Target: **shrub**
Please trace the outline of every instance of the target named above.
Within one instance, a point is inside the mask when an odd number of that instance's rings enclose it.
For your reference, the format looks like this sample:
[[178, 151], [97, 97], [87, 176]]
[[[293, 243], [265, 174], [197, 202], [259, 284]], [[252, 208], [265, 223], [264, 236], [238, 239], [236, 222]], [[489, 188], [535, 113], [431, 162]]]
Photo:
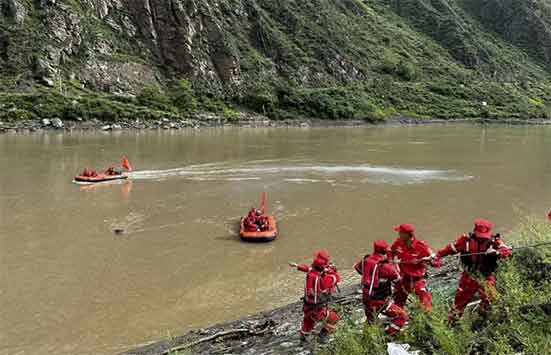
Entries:
[[234, 122], [238, 120], [240, 116], [238, 112], [230, 108], [226, 107], [225, 107], [222, 112], [223, 116], [226, 120], [230, 122]]
[[408, 81], [412, 81], [416, 79], [417, 79], [418, 75], [415, 66], [411, 63], [401, 60], [398, 64], [398, 65], [396, 69], [396, 74], [401, 78], [404, 80]]
[[149, 85], [144, 87], [141, 93], [136, 97], [137, 101], [140, 105], [168, 111], [173, 111], [172, 106], [169, 98], [162, 91], [158, 86], [154, 85]]
[[195, 111], [197, 108], [197, 100], [195, 96], [195, 93], [190, 82], [190, 81], [184, 79], [179, 81], [178, 82], [177, 87], [173, 90], [172, 95], [172, 104], [182, 113], [189, 113]]

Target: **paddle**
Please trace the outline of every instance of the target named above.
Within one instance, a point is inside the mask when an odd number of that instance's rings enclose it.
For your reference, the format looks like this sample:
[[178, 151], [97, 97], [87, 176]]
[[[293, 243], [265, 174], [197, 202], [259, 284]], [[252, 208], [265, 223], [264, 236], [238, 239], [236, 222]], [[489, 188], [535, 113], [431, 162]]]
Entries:
[[266, 207], [266, 202], [267, 196], [266, 192], [263, 192], [262, 195], [262, 200], [261, 209], [262, 215], [264, 215]]

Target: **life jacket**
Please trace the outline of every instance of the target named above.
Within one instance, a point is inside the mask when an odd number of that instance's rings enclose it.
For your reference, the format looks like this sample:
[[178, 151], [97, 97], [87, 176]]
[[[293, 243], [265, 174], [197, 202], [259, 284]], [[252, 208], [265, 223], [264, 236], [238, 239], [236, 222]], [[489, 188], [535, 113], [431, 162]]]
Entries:
[[257, 221], [259, 229], [262, 231], [264, 231], [268, 230], [268, 219], [264, 216], [260, 216]]
[[331, 297], [330, 290], [322, 290], [322, 278], [324, 277], [324, 273], [312, 267], [308, 272], [306, 276], [303, 301], [307, 305], [320, 307], [325, 305], [329, 302]]
[[257, 231], [258, 228], [257, 227], [254, 217], [249, 216], [245, 218], [244, 222], [244, 226], [246, 230], [251, 231]]
[[114, 167], [110, 167], [106, 170], [105, 174], [110, 175], [108, 176], [119, 175], [123, 172], [121, 171], [119, 171]]
[[374, 300], [384, 300], [391, 296], [392, 292], [392, 280], [383, 278], [380, 277], [380, 269], [384, 266], [387, 261], [386, 259], [381, 259], [377, 258], [372, 255], [367, 255], [362, 262], [362, 284], [365, 295], [366, 290], [368, 297]]
[[469, 238], [466, 242], [466, 246], [465, 251], [461, 253], [460, 259], [464, 269], [471, 273], [480, 274], [486, 277], [491, 275], [497, 270], [498, 262], [498, 254], [484, 254], [494, 243], [500, 239], [500, 234], [494, 235], [488, 239], [477, 238], [473, 232], [469, 233]]

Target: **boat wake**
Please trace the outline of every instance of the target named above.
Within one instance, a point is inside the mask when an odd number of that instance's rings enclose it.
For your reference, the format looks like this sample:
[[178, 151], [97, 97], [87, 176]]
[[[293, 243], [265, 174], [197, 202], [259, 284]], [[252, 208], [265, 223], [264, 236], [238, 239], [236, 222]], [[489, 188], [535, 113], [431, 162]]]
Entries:
[[306, 165], [302, 164], [292, 165], [276, 165], [274, 160], [266, 163], [252, 162], [246, 164], [237, 164], [233, 162], [223, 163], [212, 163], [162, 170], [156, 170], [136, 171], [128, 174], [130, 178], [138, 180], [143, 179], [165, 179], [171, 177], [181, 177], [196, 181], [223, 181], [236, 182], [240, 181], [276, 179], [289, 183], [338, 183], [339, 181], [367, 183], [411, 184], [435, 181], [461, 181], [470, 180], [472, 176], [461, 175], [454, 170], [414, 169], [367, 165]]

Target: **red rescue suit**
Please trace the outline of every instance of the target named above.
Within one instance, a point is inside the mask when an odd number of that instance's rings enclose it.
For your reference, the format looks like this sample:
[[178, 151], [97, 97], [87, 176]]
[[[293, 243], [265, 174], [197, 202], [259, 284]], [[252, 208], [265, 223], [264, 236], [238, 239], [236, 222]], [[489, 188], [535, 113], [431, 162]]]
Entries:
[[252, 217], [250, 214], [245, 218], [244, 223], [245, 230], [251, 232], [258, 231], [258, 228], [256, 224], [256, 219], [253, 215]]
[[119, 175], [121, 173], [119, 172], [115, 169], [116, 168], [112, 166], [108, 168], [105, 172], [105, 174], [111, 176], [115, 175]]
[[[414, 291], [422, 307], [428, 311], [432, 310], [432, 298], [426, 286], [425, 280], [426, 266], [424, 261], [432, 255], [432, 251], [426, 243], [420, 240], [414, 239], [411, 242], [411, 247], [408, 247], [407, 243], [398, 238], [391, 247], [392, 255], [400, 261], [400, 274], [401, 278], [396, 288], [394, 300], [397, 305], [403, 308], [407, 301], [408, 295]], [[434, 266], [439, 266], [439, 263], [434, 263]]]
[[302, 264], [297, 266], [297, 269], [307, 273], [306, 276], [303, 301], [304, 301], [303, 311], [304, 316], [300, 333], [302, 337], [310, 334], [317, 322], [322, 321], [324, 322], [323, 330], [328, 333], [332, 332], [336, 327], [336, 325], [340, 319], [339, 315], [335, 312], [329, 309], [328, 305], [331, 295], [335, 292], [337, 284], [340, 280], [340, 276], [333, 267], [327, 264], [328, 259], [324, 262], [316, 261], [310, 266]]
[[268, 223], [268, 219], [266, 216], [262, 215], [257, 218], [257, 223], [256, 221], [259, 230], [262, 231], [267, 231], [269, 228]]
[[483, 314], [488, 310], [490, 302], [496, 294], [494, 274], [497, 268], [497, 262], [499, 258], [505, 258], [511, 256], [511, 249], [505, 245], [498, 234], [488, 237], [481, 237], [473, 233], [459, 237], [452, 243], [438, 251], [437, 256], [439, 258], [460, 253], [461, 255], [461, 261], [464, 270], [460, 279], [454, 302], [454, 306], [449, 316], [450, 321], [454, 321], [462, 315], [467, 305], [473, 298], [478, 291], [481, 301], [480, 306], [480, 310]]
[[394, 334], [402, 329], [407, 323], [409, 318], [403, 308], [391, 301], [392, 289], [392, 284], [398, 281], [400, 277], [398, 270], [394, 265], [388, 262], [387, 255], [375, 252], [371, 255], [367, 255], [353, 267], [362, 277], [363, 301], [365, 314], [368, 322], [373, 322], [376, 316], [386, 324], [385, 331], [388, 334]]
[[262, 212], [253, 208], [249, 212], [247, 216], [244, 221], [244, 226], [247, 231], [265, 231], [269, 229], [268, 218], [262, 214]]

